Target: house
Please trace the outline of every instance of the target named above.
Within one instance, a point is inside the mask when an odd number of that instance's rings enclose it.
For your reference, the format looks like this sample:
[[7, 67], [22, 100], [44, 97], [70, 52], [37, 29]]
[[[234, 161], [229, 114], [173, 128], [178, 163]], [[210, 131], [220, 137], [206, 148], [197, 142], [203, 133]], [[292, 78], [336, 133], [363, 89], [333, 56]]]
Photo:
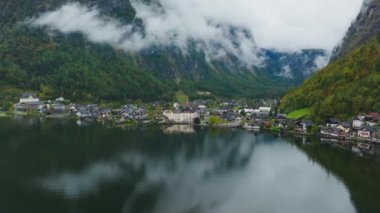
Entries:
[[46, 108], [47, 105], [41, 102], [32, 102], [28, 103], [19, 103], [14, 105], [14, 109], [19, 112], [33, 111], [37, 111]]
[[85, 107], [87, 111], [88, 110], [91, 112], [98, 111], [99, 109], [97, 104], [90, 104]]
[[23, 104], [24, 103], [35, 103], [40, 102], [40, 101], [36, 94], [32, 93], [26, 93], [22, 95], [19, 100], [19, 103]]
[[336, 127], [340, 124], [341, 124], [340, 120], [336, 118], [330, 118], [326, 120], [326, 126], [328, 127], [332, 127], [332, 128]]
[[326, 127], [322, 126], [320, 132], [320, 133], [322, 136], [333, 137], [346, 137], [350, 135], [346, 133], [340, 129], [336, 127]]
[[59, 97], [55, 100], [59, 102], [64, 102], [66, 100], [62, 97]]
[[121, 111], [122, 114], [125, 115], [130, 115], [134, 114], [135, 110], [135, 108], [131, 105], [126, 105]]
[[296, 129], [294, 129], [298, 132], [304, 133], [308, 133], [311, 129], [314, 124], [313, 122], [309, 121], [300, 121], [302, 122], [298, 122], [296, 125]]
[[134, 119], [137, 120], [147, 120], [148, 118], [148, 114], [146, 110], [142, 108], [139, 108], [135, 110], [134, 115]]
[[28, 110], [28, 106], [25, 104], [18, 103], [14, 105], [14, 108], [16, 112], [26, 112]]
[[201, 96], [210, 96], [211, 94], [211, 92], [207, 91], [198, 91], [197, 94]]
[[224, 114], [220, 117], [224, 120], [229, 121], [227, 122], [232, 122], [241, 121], [241, 119], [240, 114], [238, 114], [233, 112], [229, 112]]
[[51, 104], [51, 107], [54, 112], [62, 112], [66, 110], [66, 106], [62, 104], [58, 103], [54, 103], [56, 104]]
[[337, 128], [341, 130], [344, 132], [349, 133], [351, 131], [351, 127], [350, 123], [346, 122], [343, 122], [336, 127]]
[[198, 105], [196, 111], [201, 115], [199, 116], [203, 116], [207, 114], [208, 113], [207, 106], [205, 105]]
[[77, 110], [77, 106], [74, 104], [70, 104], [68, 107], [68, 108], [71, 112], [75, 112]]
[[378, 121], [380, 121], [380, 113], [375, 112], [371, 112], [366, 115], [369, 116]]
[[373, 127], [369, 126], [365, 126], [367, 127], [362, 127], [362, 128], [358, 130], [358, 137], [360, 137], [365, 139], [369, 139], [371, 138], [373, 133], [374, 133], [374, 131]]
[[264, 116], [269, 116], [269, 115], [271, 111], [271, 107], [259, 107], [258, 111], [259, 109], [259, 115]]
[[365, 122], [365, 117], [363, 116], [357, 116], [359, 117], [355, 117], [353, 120], [352, 124], [353, 128], [358, 129], [362, 128], [364, 126]]
[[184, 111], [178, 110], [173, 111], [169, 110], [165, 110], [163, 113], [163, 117], [164, 116], [170, 121], [176, 123], [193, 123], [195, 118], [199, 118], [199, 114], [196, 112], [195, 112], [188, 110], [182, 110]]
[[301, 124], [303, 128], [303, 130], [305, 133], [310, 131], [314, 124], [313, 122], [309, 121], [305, 121], [301, 122]]
[[274, 123], [273, 121], [272, 127], [285, 129], [287, 128], [287, 124], [286, 119], [276, 119]]
[[207, 108], [207, 106], [205, 105], [198, 105], [197, 109], [198, 108], [200, 110], [206, 110]]
[[365, 124], [373, 127], [377, 125], [380, 121], [380, 115], [379, 113], [372, 112], [368, 113], [365, 117]]
[[231, 112], [233, 112], [233, 107], [229, 106], [225, 106], [227, 107], [223, 107], [218, 109], [213, 110], [211, 114], [216, 115], [221, 115]]
[[87, 118], [91, 118], [93, 116], [90, 111], [84, 110], [79, 110], [76, 114], [77, 117], [83, 119]]

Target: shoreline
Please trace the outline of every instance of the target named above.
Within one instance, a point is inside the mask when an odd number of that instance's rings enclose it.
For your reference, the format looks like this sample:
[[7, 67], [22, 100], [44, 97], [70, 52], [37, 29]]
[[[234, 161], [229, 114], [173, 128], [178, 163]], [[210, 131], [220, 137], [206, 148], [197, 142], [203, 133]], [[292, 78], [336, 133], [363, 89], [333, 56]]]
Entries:
[[[277, 134], [285, 136], [294, 137], [316, 138], [320, 143], [325, 144], [333, 145], [342, 146], [341, 148], [348, 149], [358, 148], [358, 145], [362, 143], [366, 143], [372, 146], [380, 146], [380, 140], [366, 139], [362, 138], [346, 137], [337, 137], [321, 135], [320, 133], [314, 134], [310, 133], [306, 133], [281, 129], [266, 128], [262, 128], [258, 130], [253, 130], [244, 128], [244, 123], [240, 123], [238, 126], [236, 123], [223, 123], [215, 125], [201, 124], [178, 123], [170, 122], [147, 122], [135, 121], [119, 122], [105, 119], [101, 120], [94, 118], [87, 120], [78, 118], [74, 116], [67, 114], [43, 115], [45, 116], [37, 115], [33, 115], [25, 113], [4, 112], [0, 112], [0, 118], [11, 118], [13, 114], [13, 116], [21, 116], [27, 118], [43, 118], [50, 119], [67, 120], [71, 120], [78, 123], [85, 124], [98, 124], [104, 126], [117, 128], [130, 127], [144, 127], [149, 126], [153, 127], [166, 128], [173, 126], [187, 126], [195, 128], [204, 127], [214, 129], [239, 129], [243, 131], [255, 133], [260, 134], [266, 133], [271, 134]], [[373, 150], [372, 151], [359, 149], [364, 153], [373, 155], [377, 156], [380, 155], [380, 149]]]

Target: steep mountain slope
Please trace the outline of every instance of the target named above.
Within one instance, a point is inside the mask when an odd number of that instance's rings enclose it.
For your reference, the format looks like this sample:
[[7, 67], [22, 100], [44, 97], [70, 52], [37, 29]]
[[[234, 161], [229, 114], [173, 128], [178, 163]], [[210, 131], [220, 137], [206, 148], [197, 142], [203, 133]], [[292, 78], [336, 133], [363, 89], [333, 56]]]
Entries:
[[[344, 45], [340, 47], [341, 52], [335, 56], [340, 56], [324, 69], [305, 81], [301, 87], [292, 91], [283, 98], [281, 107], [284, 111], [289, 112], [298, 109], [307, 107], [311, 108], [312, 114], [312, 118], [317, 121], [321, 122], [328, 117], [337, 117], [343, 119], [347, 119], [359, 114], [371, 111], [380, 111], [380, 35], [378, 31], [379, 26], [377, 21], [379, 17], [376, 15], [369, 15], [364, 18], [362, 14], [369, 14], [368, 11], [373, 14], [379, 14], [380, 7], [368, 6], [366, 11], [362, 11], [358, 19], [360, 22], [367, 23], [365, 27], [359, 27], [357, 33], [352, 33], [353, 26], [351, 27], [345, 39]], [[375, 0], [369, 5], [378, 5], [379, 1]], [[368, 29], [373, 29], [369, 34]], [[353, 25], [357, 25], [356, 21]]]
[[362, 8], [358, 16], [355, 21], [351, 26], [342, 42], [342, 44], [335, 48], [331, 57], [332, 61], [343, 57], [350, 52], [359, 46], [364, 44], [370, 40], [374, 35], [378, 35], [380, 32], [380, 0], [364, 0]]
[[[69, 1], [63, 0], [18, 0], [12, 1], [0, 0], [0, 86], [4, 88], [15, 87], [22, 90], [29, 90], [40, 91], [43, 96], [50, 98], [61, 95], [79, 101], [87, 100], [96, 101], [105, 101], [135, 99], [153, 100], [162, 99], [171, 99], [175, 91], [182, 90], [194, 97], [198, 91], [207, 90], [216, 95], [230, 97], [236, 96], [253, 97], [277, 97], [282, 94], [288, 89], [297, 85], [318, 68], [317, 60], [325, 56], [325, 52], [321, 50], [306, 50], [300, 53], [280, 53], [269, 50], [262, 50], [258, 54], [263, 60], [262, 65], [248, 66], [241, 61], [236, 55], [227, 53], [224, 58], [207, 58], [205, 51], [198, 47], [197, 41], [189, 42], [186, 55], [176, 45], [160, 46], [152, 46], [139, 51], [131, 52], [122, 50], [108, 44], [90, 42], [84, 34], [74, 32], [65, 34], [43, 26], [32, 27], [25, 21], [42, 13], [56, 10]], [[136, 31], [142, 31], [142, 20], [135, 17], [135, 12], [129, 0], [114, 0], [110, 1], [92, 0], [80, 0], [75, 1], [90, 7], [96, 6], [102, 15], [116, 19], [122, 24], [131, 24]], [[242, 34], [245, 40], [253, 40], [252, 36], [244, 30], [231, 26], [225, 26], [225, 33], [233, 44], [237, 46]], [[9, 97], [4, 92], [0, 92], [0, 98]], [[3, 91], [21, 91], [8, 89]]]

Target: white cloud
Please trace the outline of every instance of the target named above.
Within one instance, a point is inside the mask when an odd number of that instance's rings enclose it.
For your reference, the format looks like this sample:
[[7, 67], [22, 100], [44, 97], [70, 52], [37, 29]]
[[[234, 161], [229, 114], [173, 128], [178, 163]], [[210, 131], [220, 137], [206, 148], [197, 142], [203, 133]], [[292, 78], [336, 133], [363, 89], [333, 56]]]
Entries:
[[319, 56], [314, 60], [315, 70], [319, 70], [322, 69], [328, 65], [331, 55], [330, 53], [326, 53], [325, 55], [321, 56]]
[[90, 40], [96, 42], [105, 42], [116, 43], [120, 41], [122, 37], [129, 29], [122, 26], [115, 20], [107, 20], [104, 18], [99, 18], [100, 14], [98, 10], [85, 7], [75, 3], [65, 5], [57, 11], [53, 12], [47, 13], [41, 16], [33, 22], [34, 25], [45, 26], [49, 26], [58, 30], [64, 33], [69, 33], [79, 31], [87, 35]]
[[286, 66], [283, 66], [281, 71], [280, 74], [279, 72], [277, 76], [286, 78], [290, 79], [294, 78], [293, 73], [289, 65], [284, 65]]
[[[241, 61], [251, 65], [259, 65], [263, 60], [258, 54], [260, 48], [271, 48], [281, 51], [295, 51], [307, 48], [320, 48], [330, 50], [337, 44], [344, 35], [349, 25], [359, 11], [362, 0], [234, 0], [220, 0], [216, 2], [209, 0], [158, 0], [162, 8], [158, 8], [157, 4], [147, 5], [138, 0], [131, 0], [132, 5], [136, 11], [136, 17], [143, 20], [144, 34], [132, 30], [132, 25], [121, 25], [118, 20], [102, 16], [97, 8], [92, 8], [76, 3], [69, 3], [55, 11], [46, 13], [32, 20], [31, 23], [36, 26], [47, 26], [65, 33], [76, 32], [81, 32], [94, 42], [106, 42], [129, 51], [138, 51], [153, 45], [175, 45], [186, 51], [189, 39], [197, 41], [198, 47], [206, 51], [207, 57], [212, 58], [223, 57], [227, 53], [237, 56]], [[234, 33], [231, 33], [232, 26], [236, 29]]]

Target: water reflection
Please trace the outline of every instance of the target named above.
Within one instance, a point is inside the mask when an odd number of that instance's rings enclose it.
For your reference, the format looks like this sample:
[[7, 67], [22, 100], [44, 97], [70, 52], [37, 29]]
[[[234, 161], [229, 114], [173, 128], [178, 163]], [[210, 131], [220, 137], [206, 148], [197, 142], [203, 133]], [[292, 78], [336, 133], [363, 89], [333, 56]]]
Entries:
[[116, 163], [107, 162], [109, 163], [96, 163], [87, 168], [83, 171], [78, 173], [66, 172], [57, 175], [53, 175], [47, 178], [44, 178], [38, 182], [42, 187], [52, 192], [61, 194], [68, 198], [79, 198], [88, 194], [95, 193], [102, 183], [110, 182], [114, 181], [118, 179], [123, 175], [123, 171], [121, 167]]
[[182, 134], [180, 133], [187, 134], [192, 134], [196, 133], [196, 132], [193, 126], [189, 125], [174, 125], [167, 127], [163, 130], [165, 134]]
[[35, 126], [40, 124], [40, 123], [43, 119], [42, 117], [28, 116], [24, 115], [20, 115], [16, 114], [15, 116], [14, 114], [13, 120], [17, 122], [19, 124], [21, 124], [25, 126]]
[[61, 193], [68, 198], [79, 197], [96, 192], [96, 188], [101, 186], [105, 182], [123, 178], [128, 178], [133, 179], [137, 177], [127, 177], [134, 174], [145, 174], [137, 181], [139, 185], [144, 185], [161, 184], [168, 185], [172, 182], [179, 181], [189, 178], [195, 181], [200, 180], [212, 175], [222, 173], [229, 169], [238, 169], [246, 165], [253, 149], [254, 145], [246, 140], [234, 143], [227, 143], [227, 141], [218, 144], [214, 138], [209, 138], [203, 143], [201, 147], [194, 152], [190, 153], [187, 146], [183, 146], [178, 150], [170, 155], [151, 156], [141, 150], [129, 151], [117, 156], [106, 162], [97, 162], [91, 165], [79, 172], [64, 172], [60, 174], [53, 174], [48, 177], [44, 177], [39, 183], [46, 189], [52, 191]]
[[[166, 152], [160, 148], [154, 152], [141, 146], [130, 148], [106, 161], [95, 162], [80, 171], [67, 171], [59, 173], [53, 173], [40, 179], [38, 183], [46, 190], [71, 199], [80, 199], [91, 196], [102, 196], [101, 190], [106, 184], [119, 183], [126, 185], [133, 185], [132, 189], [124, 194], [121, 212], [148, 212], [161, 213], [214, 212], [218, 213], [243, 212], [323, 212], [346, 213], [355, 212], [347, 188], [334, 176], [329, 174], [320, 166], [311, 162], [307, 156], [296, 147], [287, 143], [282, 139], [264, 135], [256, 136], [238, 131], [226, 135], [209, 131], [202, 137], [201, 141], [190, 143], [182, 143], [178, 146], [171, 146], [164, 148], [173, 150]], [[158, 142], [156, 147], [162, 146], [164, 142]], [[165, 140], [170, 140], [172, 136], [166, 136]]]

